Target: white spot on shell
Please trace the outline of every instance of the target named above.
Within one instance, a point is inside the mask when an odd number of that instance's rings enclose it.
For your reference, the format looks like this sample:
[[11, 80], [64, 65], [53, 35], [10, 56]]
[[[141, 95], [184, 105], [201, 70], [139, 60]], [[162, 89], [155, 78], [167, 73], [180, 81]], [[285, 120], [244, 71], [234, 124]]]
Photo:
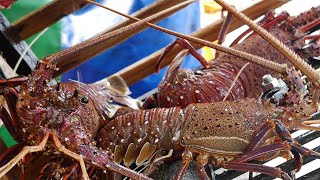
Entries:
[[167, 101], [171, 101], [170, 97], [167, 97]]
[[126, 141], [123, 139], [122, 138], [120, 142], [123, 143]]
[[145, 125], [149, 124], [149, 121], [145, 121], [144, 125], [145, 123]]
[[113, 130], [116, 128], [114, 126], [110, 128]]
[[159, 141], [158, 137], [155, 141], [155, 143], [158, 143]]
[[195, 94], [196, 92], [197, 94], [201, 92], [199, 90], [195, 90]]
[[128, 121], [127, 126], [130, 126], [132, 124], [129, 122]]
[[143, 140], [140, 138], [136, 141], [139, 143]]
[[180, 96], [180, 99], [184, 99], [184, 97], [182, 96]]

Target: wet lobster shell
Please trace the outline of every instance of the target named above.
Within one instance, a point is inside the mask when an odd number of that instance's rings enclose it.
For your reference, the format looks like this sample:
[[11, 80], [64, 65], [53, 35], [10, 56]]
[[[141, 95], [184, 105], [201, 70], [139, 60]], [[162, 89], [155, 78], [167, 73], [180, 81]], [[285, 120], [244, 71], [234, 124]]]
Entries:
[[[158, 105], [161, 107], [167, 107], [180, 106], [183, 108], [191, 103], [210, 102], [215, 102], [223, 100], [231, 86], [233, 81], [240, 70], [246, 63], [248, 62], [238, 57], [224, 53], [220, 53], [218, 57], [211, 63], [210, 68], [199, 70], [195, 72], [188, 70], [179, 70], [174, 80], [168, 82], [165, 77], [158, 87]], [[282, 13], [282, 17], [287, 17], [283, 20], [269, 25], [266, 29], [286, 45], [299, 54], [302, 58], [307, 59], [320, 55], [320, 51], [319, 44], [314, 42], [306, 44], [304, 40], [305, 33], [299, 34], [298, 30], [311, 23], [319, 21], [320, 15], [320, 7], [315, 7], [297, 16], [290, 16], [286, 13]], [[270, 74], [275, 77], [279, 77], [280, 75], [261, 66], [252, 63], [245, 67], [240, 76], [235, 82], [235, 85], [226, 99], [231, 101], [247, 97], [251, 98], [258, 97], [262, 91], [261, 85], [263, 75]], [[285, 63], [291, 66], [291, 64], [286, 58], [259, 35], [255, 34], [240, 43], [233, 46], [232, 48], [243, 51], [269, 59], [279, 63]], [[320, 28], [318, 25], [310, 30], [314, 31]], [[167, 72], [168, 74], [174, 72]]]

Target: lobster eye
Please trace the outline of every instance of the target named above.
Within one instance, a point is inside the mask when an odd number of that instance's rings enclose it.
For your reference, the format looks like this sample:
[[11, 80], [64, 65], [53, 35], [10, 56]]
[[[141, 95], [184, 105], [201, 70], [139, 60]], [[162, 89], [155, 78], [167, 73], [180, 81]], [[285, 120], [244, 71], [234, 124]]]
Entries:
[[271, 103], [273, 104], [277, 104], [278, 102], [279, 101], [275, 98], [273, 96], [270, 100]]
[[80, 100], [81, 103], [87, 104], [89, 102], [89, 98], [87, 96], [83, 96]]

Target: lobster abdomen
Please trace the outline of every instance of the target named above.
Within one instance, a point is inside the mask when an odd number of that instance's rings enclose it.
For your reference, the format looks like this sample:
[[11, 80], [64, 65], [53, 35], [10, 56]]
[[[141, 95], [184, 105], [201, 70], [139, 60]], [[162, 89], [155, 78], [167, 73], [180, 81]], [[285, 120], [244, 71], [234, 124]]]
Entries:
[[176, 131], [181, 127], [181, 109], [177, 107], [171, 108], [158, 108], [145, 110], [135, 111], [115, 118], [102, 128], [97, 137], [98, 141], [98, 147], [104, 149], [110, 149], [114, 154], [115, 162], [119, 163], [123, 162], [126, 166], [131, 166], [135, 161], [138, 166], [151, 157], [157, 150], [161, 149], [172, 148], [174, 142], [172, 139]]
[[[243, 69], [247, 61], [229, 54], [224, 53], [220, 53], [218, 58], [211, 64], [210, 68], [203, 70], [199, 70], [195, 73], [185, 70], [181, 70], [176, 74], [177, 78], [172, 81], [165, 78], [158, 87], [158, 103], [160, 107], [167, 107], [180, 106], [183, 108], [192, 103], [215, 102], [223, 100], [230, 88], [231, 90], [226, 99], [231, 101], [246, 98], [257, 98], [262, 92], [261, 84], [263, 75], [270, 74], [277, 79], [280, 75], [259, 65], [251, 63]], [[316, 7], [297, 16], [290, 16], [281, 22], [277, 22], [266, 27], [267, 30], [290, 48], [304, 57], [316, 56], [320, 56], [319, 44], [312, 44], [304, 50], [299, 49], [306, 45], [303, 38], [297, 37], [295, 30], [311, 23], [316, 22], [320, 15], [320, 7]], [[264, 58], [272, 60], [278, 63], [284, 63], [290, 66], [292, 65], [286, 58], [259, 35], [254, 34], [242, 42], [233, 46], [234, 49], [247, 52]], [[232, 82], [241, 68], [243, 68], [239, 78], [235, 83], [234, 87], [231, 87]], [[175, 73], [173, 70], [171, 73]]]
[[249, 86], [249, 82], [247, 76], [248, 74], [242, 73], [239, 78], [235, 83], [234, 87], [231, 89], [230, 94], [227, 95], [227, 93], [230, 88], [240, 69], [236, 66], [230, 63], [214, 63], [210, 69], [196, 71], [194, 74], [192, 71], [187, 71], [188, 77], [180, 79], [176, 78], [173, 83], [164, 83], [159, 85], [158, 100], [160, 107], [167, 107], [180, 106], [184, 108], [190, 104], [194, 103], [215, 102], [222, 101], [225, 96], [227, 96], [226, 100], [233, 100], [242, 99], [248, 96], [251, 90]]

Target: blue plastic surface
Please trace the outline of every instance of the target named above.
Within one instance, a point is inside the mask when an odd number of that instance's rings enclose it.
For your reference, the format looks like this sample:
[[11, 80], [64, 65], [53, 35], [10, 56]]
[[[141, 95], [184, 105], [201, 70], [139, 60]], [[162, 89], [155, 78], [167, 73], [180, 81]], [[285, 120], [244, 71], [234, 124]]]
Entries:
[[[86, 83], [92, 83], [108, 76], [141, 59], [166, 46], [175, 40], [176, 37], [149, 28], [122, 43], [108, 50], [76, 68], [66, 73], [62, 77], [62, 81], [66, 81], [70, 79], [77, 80]], [[158, 25], [181, 33], [189, 34], [200, 28], [200, 11], [199, 2], [195, 2], [182, 10], [159, 22]], [[72, 25], [72, 21], [76, 21], [75, 17], [79, 19], [84, 18], [88, 18], [90, 10], [91, 12], [98, 11], [97, 7], [93, 7], [91, 6], [77, 12], [73, 16], [63, 19], [63, 25], [65, 36], [63, 41], [64, 43], [64, 48], [86, 39], [85, 35], [74, 34], [74, 30], [80, 27], [83, 32], [88, 27], [87, 21], [83, 21], [84, 26], [78, 27]], [[157, 87], [164, 74], [166, 69], [164, 69], [158, 74], [152, 75], [136, 83], [129, 88], [132, 92], [132, 97], [137, 97]], [[130, 1], [126, 0], [121, 3], [122, 7], [127, 4], [131, 8], [120, 8], [124, 13], [127, 9], [130, 14], [154, 2], [154, 0], [138, 0]], [[200, 65], [197, 60], [190, 56], [183, 63], [182, 67], [194, 68]], [[105, 24], [105, 28], [108, 27], [108, 23], [120, 21], [119, 16], [110, 14], [106, 17], [103, 17]], [[98, 21], [97, 12], [93, 18], [93, 21], [97, 21], [97, 27], [104, 27]], [[112, 6], [109, 1], [99, 1], [102, 3]], [[101, 32], [98, 29], [97, 32]]]

